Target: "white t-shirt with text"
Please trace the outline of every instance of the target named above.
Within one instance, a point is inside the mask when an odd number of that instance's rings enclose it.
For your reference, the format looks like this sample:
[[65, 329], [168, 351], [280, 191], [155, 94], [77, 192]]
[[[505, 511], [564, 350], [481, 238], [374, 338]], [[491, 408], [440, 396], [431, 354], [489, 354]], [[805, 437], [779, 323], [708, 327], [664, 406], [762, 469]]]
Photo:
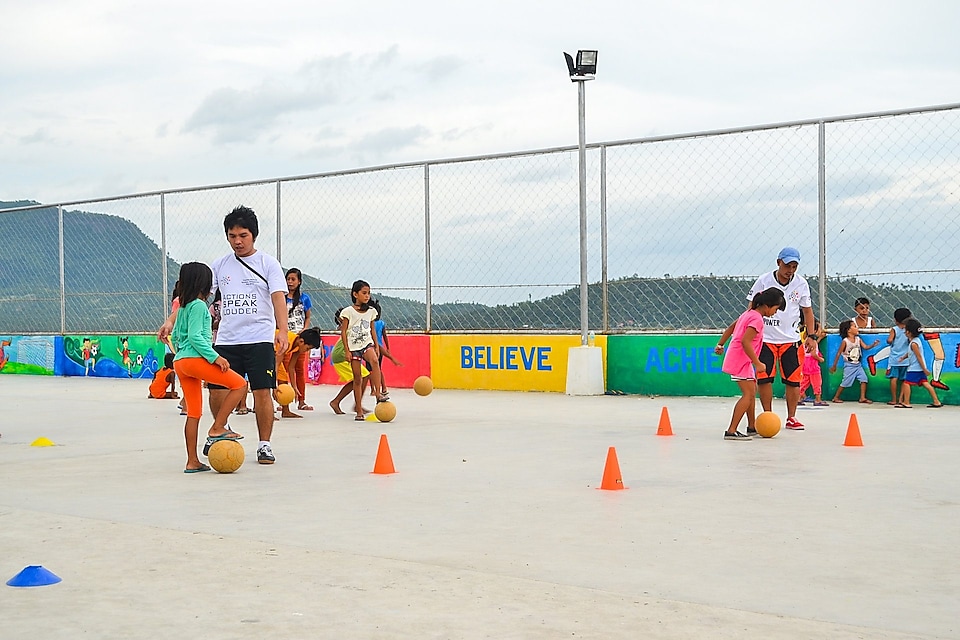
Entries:
[[233, 252], [214, 261], [211, 266], [214, 278], [213, 287], [214, 292], [219, 289], [222, 297], [220, 309], [221, 318], [216, 339], [216, 345], [230, 345], [273, 342], [277, 326], [271, 296], [272, 292], [287, 292], [286, 280], [281, 266], [276, 259], [260, 251], [256, 251], [253, 255], [242, 258], [244, 262], [264, 277], [266, 282], [258, 275], [244, 266]]
[[747, 296], [748, 301], [752, 301], [756, 294], [770, 288], [775, 287], [783, 290], [786, 301], [786, 308], [770, 317], [764, 317], [764, 327], [763, 342], [773, 344], [785, 344], [798, 342], [800, 338], [799, 328], [801, 307], [812, 307], [810, 288], [806, 280], [797, 273], [786, 286], [779, 283], [774, 272], [768, 272], [758, 278]]

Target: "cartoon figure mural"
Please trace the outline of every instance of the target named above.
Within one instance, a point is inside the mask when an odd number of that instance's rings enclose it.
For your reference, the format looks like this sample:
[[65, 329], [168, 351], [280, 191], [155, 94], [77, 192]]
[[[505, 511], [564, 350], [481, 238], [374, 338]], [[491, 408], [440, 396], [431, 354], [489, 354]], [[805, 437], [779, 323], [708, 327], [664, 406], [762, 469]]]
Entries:
[[132, 377], [132, 361], [130, 357], [131, 353], [136, 353], [129, 349], [129, 337], [118, 337], [118, 347], [117, 351], [122, 357], [122, 363], [127, 371], [127, 377]]
[[93, 345], [90, 338], [84, 338], [82, 348], [82, 358], [85, 371], [84, 372], [84, 376], [88, 376], [90, 372], [95, 366], [95, 357], [99, 349], [99, 345]]
[[[107, 377], [152, 378], [154, 373], [159, 369], [159, 361], [166, 351], [165, 345], [152, 336], [64, 336], [62, 351], [59, 355], [57, 375]], [[112, 349], [102, 347], [112, 344], [116, 339], [116, 348]]]
[[6, 365], [9, 359], [6, 355], [3, 348], [11, 345], [11, 340], [4, 340], [0, 342], [0, 370], [2, 370]]

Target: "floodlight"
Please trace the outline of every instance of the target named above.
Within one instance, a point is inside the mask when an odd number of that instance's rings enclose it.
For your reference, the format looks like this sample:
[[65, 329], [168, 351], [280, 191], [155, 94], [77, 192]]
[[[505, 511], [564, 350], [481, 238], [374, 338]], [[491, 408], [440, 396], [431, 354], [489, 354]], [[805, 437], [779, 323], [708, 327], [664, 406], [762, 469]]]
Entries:
[[578, 50], [576, 60], [568, 53], [564, 53], [564, 55], [570, 77], [573, 82], [589, 80], [593, 79], [596, 72], [597, 50]]

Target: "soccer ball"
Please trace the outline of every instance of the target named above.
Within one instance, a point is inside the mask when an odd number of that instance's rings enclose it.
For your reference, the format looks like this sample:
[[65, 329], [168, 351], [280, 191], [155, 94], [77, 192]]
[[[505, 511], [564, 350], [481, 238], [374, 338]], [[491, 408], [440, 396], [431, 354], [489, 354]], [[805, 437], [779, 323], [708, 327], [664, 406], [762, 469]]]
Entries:
[[241, 444], [235, 440], [231, 439], [217, 440], [211, 445], [207, 456], [211, 467], [219, 473], [232, 473], [241, 467], [245, 458], [244, 450]]

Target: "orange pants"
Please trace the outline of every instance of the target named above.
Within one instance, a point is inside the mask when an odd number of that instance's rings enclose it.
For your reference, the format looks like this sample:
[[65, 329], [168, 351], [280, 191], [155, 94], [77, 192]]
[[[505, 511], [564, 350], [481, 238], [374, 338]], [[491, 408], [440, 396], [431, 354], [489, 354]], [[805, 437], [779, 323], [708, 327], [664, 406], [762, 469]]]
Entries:
[[[292, 365], [295, 377], [295, 389], [297, 393], [297, 398], [301, 400], [305, 399], [305, 387], [307, 372], [307, 364], [310, 355], [310, 351], [303, 351], [298, 354], [295, 361]], [[289, 351], [283, 355], [283, 366], [289, 372], [291, 369], [291, 360], [293, 360], [293, 353]], [[289, 383], [289, 375], [287, 381]]]
[[232, 390], [242, 387], [246, 384], [244, 378], [231, 369], [222, 372], [220, 367], [210, 363], [205, 359], [197, 357], [175, 360], [174, 365], [175, 372], [180, 379], [183, 393], [184, 408], [188, 417], [200, 419], [203, 405], [201, 380], [225, 387]]

